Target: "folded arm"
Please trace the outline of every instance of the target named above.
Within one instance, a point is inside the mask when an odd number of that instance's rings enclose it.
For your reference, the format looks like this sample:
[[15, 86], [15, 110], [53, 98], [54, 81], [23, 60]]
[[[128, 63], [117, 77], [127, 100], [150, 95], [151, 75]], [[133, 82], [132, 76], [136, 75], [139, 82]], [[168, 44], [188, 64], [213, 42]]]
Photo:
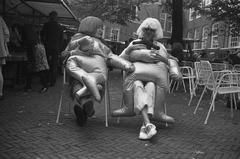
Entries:
[[134, 65], [130, 62], [112, 53], [111, 52], [108, 56], [107, 63], [108, 61], [108, 64], [112, 66], [123, 70], [129, 72], [133, 72], [135, 69]]
[[143, 49], [139, 50], [135, 50], [131, 52], [129, 56], [131, 57], [129, 58], [131, 62], [142, 61], [140, 62], [152, 63], [163, 62], [168, 65], [168, 58], [164, 57], [163, 56], [159, 54], [157, 50], [152, 50]]

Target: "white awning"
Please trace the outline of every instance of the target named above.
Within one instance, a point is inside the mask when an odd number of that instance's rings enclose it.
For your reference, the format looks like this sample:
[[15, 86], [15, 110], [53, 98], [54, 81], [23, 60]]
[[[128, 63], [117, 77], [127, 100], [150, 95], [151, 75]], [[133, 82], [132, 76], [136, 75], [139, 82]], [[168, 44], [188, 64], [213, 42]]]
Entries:
[[[5, 14], [17, 14], [24, 15], [29, 16], [27, 15], [44, 16], [48, 16], [51, 11], [56, 11], [60, 20], [64, 19], [67, 20], [78, 21], [77, 17], [74, 14], [63, 0], [5, 0], [5, 6]], [[0, 3], [0, 8], [4, 8], [2, 5], [4, 4], [4, 3]]]

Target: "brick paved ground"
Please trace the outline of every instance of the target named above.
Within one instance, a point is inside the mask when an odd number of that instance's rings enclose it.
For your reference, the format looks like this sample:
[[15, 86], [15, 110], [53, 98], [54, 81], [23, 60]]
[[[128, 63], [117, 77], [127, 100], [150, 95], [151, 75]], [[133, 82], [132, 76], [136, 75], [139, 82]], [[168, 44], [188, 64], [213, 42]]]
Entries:
[[[121, 119], [120, 125], [116, 123], [116, 119], [111, 119], [110, 127], [104, 128], [104, 110], [102, 105], [97, 105], [97, 112], [95, 118], [90, 119], [86, 127], [80, 127], [76, 124], [74, 115], [71, 113], [63, 113], [60, 125], [55, 124], [56, 114], [58, 104], [62, 86], [60, 80], [56, 87], [51, 89], [45, 94], [39, 94], [38, 92], [24, 93], [17, 89], [13, 90], [7, 89], [5, 93], [6, 97], [5, 100], [0, 102], [0, 159], [39, 159], [58, 158], [62, 159], [89, 158], [130, 158], [193, 159], [240, 159], [240, 111], [234, 111], [234, 118], [230, 119], [230, 109], [227, 109], [222, 98], [218, 98], [216, 105], [216, 111], [210, 116], [210, 120], [208, 125], [203, 124], [209, 104], [209, 97], [206, 97], [197, 115], [193, 115], [193, 106], [187, 107], [188, 94], [177, 92], [171, 95], [168, 99], [168, 112], [177, 119], [176, 123], [167, 127], [162, 123], [157, 123], [158, 135], [150, 141], [142, 141], [138, 140], [138, 133], [141, 123], [141, 118], [139, 117]], [[119, 72], [113, 71], [111, 75], [110, 91], [111, 95], [111, 104], [113, 108], [118, 108], [121, 100], [121, 84]], [[65, 96], [64, 108], [64, 112], [68, 112], [68, 101]], [[35, 86], [36, 90], [40, 87]], [[196, 103], [195, 99], [192, 103]]]

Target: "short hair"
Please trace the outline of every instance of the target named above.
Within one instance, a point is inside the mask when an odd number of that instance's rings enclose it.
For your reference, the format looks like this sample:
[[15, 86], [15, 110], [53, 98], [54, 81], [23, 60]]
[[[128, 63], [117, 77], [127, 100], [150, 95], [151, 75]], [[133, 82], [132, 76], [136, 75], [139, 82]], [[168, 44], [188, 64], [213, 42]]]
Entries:
[[51, 11], [49, 14], [49, 18], [52, 19], [56, 18], [58, 15], [59, 14], [55, 11]]
[[103, 22], [100, 18], [92, 16], [89, 16], [81, 20], [78, 30], [78, 32], [89, 35], [91, 35], [95, 34], [98, 28], [103, 27]]
[[137, 30], [138, 39], [139, 38], [143, 38], [144, 34], [144, 33], [143, 29], [148, 28], [154, 29], [155, 31], [155, 35], [154, 40], [157, 40], [163, 38], [163, 32], [162, 27], [160, 23], [157, 19], [153, 18], [146, 18], [141, 24]]

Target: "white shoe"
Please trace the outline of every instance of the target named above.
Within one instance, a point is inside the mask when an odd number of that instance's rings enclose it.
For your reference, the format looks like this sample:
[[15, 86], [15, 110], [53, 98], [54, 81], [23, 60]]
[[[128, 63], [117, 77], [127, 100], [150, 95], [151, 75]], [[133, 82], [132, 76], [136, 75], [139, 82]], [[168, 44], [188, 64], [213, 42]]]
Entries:
[[155, 135], [156, 135], [157, 132], [156, 127], [156, 126], [150, 123], [150, 124], [145, 125], [147, 126], [142, 126], [140, 130], [139, 137], [140, 140], [146, 140], [150, 139]]
[[146, 126], [142, 126], [140, 130], [139, 137], [140, 140], [147, 140], [148, 138], [148, 136], [146, 132]]
[[174, 123], [175, 123], [175, 119], [173, 117], [169, 116], [162, 112], [160, 112], [159, 115], [159, 120], [163, 122]]
[[146, 125], [146, 129], [145, 129], [148, 137], [149, 139], [153, 137], [153, 136], [157, 134], [156, 126], [150, 123]]

